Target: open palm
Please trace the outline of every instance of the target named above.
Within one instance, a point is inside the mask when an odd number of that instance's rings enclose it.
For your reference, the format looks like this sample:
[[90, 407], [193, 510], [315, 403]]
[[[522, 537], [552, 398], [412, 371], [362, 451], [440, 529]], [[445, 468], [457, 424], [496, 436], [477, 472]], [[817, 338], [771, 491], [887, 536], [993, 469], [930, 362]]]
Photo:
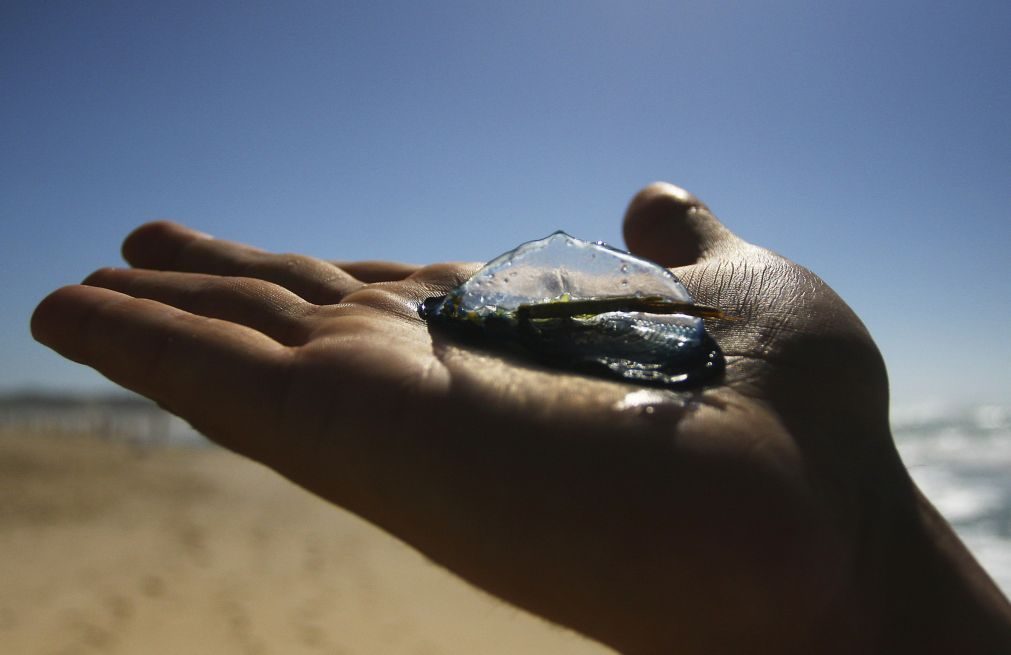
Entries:
[[379, 525], [465, 578], [505, 599], [629, 652], [761, 652], [833, 652], [821, 642], [832, 633], [835, 649], [846, 653], [881, 630], [864, 610], [892, 543], [889, 531], [917, 508], [916, 493], [894, 451], [887, 424], [887, 383], [881, 358], [861, 323], [835, 294], [811, 272], [730, 234], [697, 199], [670, 185], [653, 185], [636, 196], [625, 219], [626, 238], [632, 251], [671, 266], [696, 298], [738, 318], [708, 326], [729, 359], [724, 381], [696, 392], [665, 392], [550, 370], [457, 343], [431, 331], [416, 311], [422, 301], [459, 285], [477, 266], [445, 263], [423, 267], [377, 262], [335, 264], [297, 255], [275, 255], [202, 235], [172, 223], [148, 224], [128, 237], [123, 252], [132, 269], [101, 269], [79, 285], [57, 290], [41, 304], [32, 321], [35, 337], [70, 358], [94, 367], [119, 384], [149, 396], [221, 444], [265, 463], [299, 484]]

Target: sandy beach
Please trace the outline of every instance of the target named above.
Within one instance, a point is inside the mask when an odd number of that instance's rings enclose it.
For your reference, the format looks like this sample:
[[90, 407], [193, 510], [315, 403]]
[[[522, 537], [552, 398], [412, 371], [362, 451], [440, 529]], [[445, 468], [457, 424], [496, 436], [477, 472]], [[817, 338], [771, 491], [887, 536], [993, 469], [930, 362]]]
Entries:
[[20, 433], [0, 430], [0, 653], [62, 655], [78, 653], [341, 654], [493, 654], [500, 653], [605, 654], [610, 650], [522, 612], [476, 590], [427, 562], [422, 556], [360, 520], [321, 501], [254, 463], [214, 448], [139, 445], [81, 435]]

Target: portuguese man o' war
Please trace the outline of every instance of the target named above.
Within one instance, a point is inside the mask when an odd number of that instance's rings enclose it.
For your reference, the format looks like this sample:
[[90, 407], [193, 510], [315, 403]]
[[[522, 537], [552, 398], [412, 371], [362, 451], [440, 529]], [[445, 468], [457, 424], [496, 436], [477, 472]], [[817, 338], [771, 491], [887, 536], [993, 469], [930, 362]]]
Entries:
[[489, 262], [464, 283], [446, 295], [428, 299], [419, 310], [432, 326], [455, 331], [487, 345], [503, 347], [525, 354], [550, 367], [587, 373], [639, 384], [680, 389], [698, 387], [719, 378], [725, 367], [723, 354], [704, 326], [703, 317], [722, 318], [719, 310], [695, 304], [687, 290], [672, 272], [654, 263], [598, 242], [586, 242], [559, 231], [545, 238], [523, 244]]

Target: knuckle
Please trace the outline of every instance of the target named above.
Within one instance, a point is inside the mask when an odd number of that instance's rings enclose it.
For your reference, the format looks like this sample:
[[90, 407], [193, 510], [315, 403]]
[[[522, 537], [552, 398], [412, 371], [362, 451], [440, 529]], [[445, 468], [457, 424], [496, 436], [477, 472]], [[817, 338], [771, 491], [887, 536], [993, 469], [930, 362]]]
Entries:
[[408, 277], [409, 281], [415, 282], [430, 289], [445, 292], [465, 282], [474, 272], [480, 268], [481, 264], [453, 263], [441, 263], [423, 267]]
[[102, 286], [103, 283], [107, 283], [120, 275], [121, 270], [113, 267], [102, 267], [89, 274], [82, 282], [83, 285], [92, 286]]

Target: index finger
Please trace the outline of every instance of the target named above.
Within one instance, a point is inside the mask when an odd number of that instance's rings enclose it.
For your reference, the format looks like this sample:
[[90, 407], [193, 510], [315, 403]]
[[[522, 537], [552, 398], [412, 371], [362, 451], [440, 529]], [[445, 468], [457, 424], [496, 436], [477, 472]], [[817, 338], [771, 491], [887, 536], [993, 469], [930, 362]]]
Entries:
[[149, 299], [137, 298], [104, 288], [71, 285], [55, 291], [42, 301], [32, 317], [32, 334], [38, 340], [71, 360], [93, 367], [114, 382], [153, 399], [223, 445], [251, 454], [270, 446], [259, 435], [270, 434], [269, 427], [277, 424], [285, 395], [283, 370], [290, 358], [289, 349], [256, 330], [235, 323], [196, 315]]

